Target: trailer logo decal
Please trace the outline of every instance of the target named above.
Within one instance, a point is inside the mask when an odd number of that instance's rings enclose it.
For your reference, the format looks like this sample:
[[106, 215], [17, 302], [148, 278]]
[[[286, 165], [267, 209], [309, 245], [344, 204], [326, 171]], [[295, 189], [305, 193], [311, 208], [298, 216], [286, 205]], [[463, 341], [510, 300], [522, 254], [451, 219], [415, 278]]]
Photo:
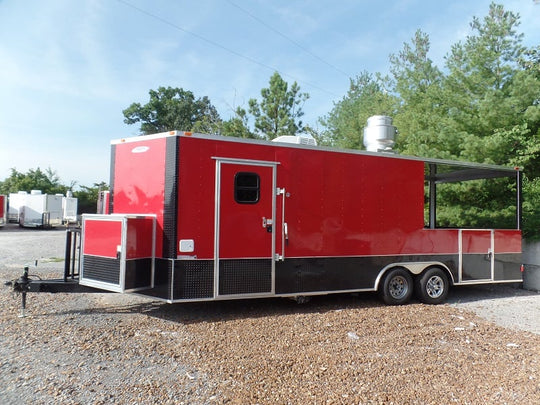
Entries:
[[133, 153], [142, 153], [147, 152], [150, 148], [147, 146], [137, 146], [130, 151]]

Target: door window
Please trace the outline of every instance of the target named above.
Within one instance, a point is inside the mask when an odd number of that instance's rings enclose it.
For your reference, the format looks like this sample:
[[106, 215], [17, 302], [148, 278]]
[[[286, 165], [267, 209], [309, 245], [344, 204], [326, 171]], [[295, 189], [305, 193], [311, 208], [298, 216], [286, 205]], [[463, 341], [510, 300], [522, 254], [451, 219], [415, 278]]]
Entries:
[[260, 178], [257, 173], [249, 172], [239, 172], [235, 174], [234, 189], [235, 202], [242, 204], [254, 204], [258, 202], [260, 195]]

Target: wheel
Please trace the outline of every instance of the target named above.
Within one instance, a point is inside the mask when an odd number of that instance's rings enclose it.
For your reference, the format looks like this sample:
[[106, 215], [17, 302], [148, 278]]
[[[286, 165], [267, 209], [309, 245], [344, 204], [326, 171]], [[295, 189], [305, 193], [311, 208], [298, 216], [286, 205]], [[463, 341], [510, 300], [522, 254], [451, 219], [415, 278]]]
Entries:
[[445, 301], [449, 291], [450, 286], [447, 274], [441, 268], [429, 268], [417, 277], [416, 282], [415, 290], [419, 300], [424, 303], [429, 304], [439, 304]]
[[406, 270], [402, 268], [396, 268], [391, 270], [385, 275], [379, 291], [382, 298], [385, 303], [391, 305], [402, 305], [408, 302], [413, 292], [413, 281], [410, 273]]

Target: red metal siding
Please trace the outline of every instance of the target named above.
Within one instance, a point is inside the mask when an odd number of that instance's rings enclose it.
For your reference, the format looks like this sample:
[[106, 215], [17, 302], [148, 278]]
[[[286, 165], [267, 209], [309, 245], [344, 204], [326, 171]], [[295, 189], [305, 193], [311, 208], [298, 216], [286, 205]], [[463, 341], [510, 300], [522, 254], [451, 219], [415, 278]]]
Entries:
[[163, 231], [163, 220], [164, 204], [166, 137], [146, 140], [143, 136], [139, 141], [120, 143], [116, 145], [114, 158], [115, 162], [113, 206], [114, 213], [127, 214], [153, 214], [157, 215], [156, 257], [161, 257], [162, 253]]
[[289, 226], [289, 245], [286, 256], [328, 256], [373, 255], [401, 253], [409, 235], [423, 228], [423, 162], [323, 151], [283, 150], [278, 152], [278, 160], [282, 163], [278, 169], [278, 186], [286, 188], [290, 195], [286, 202], [286, 221]]
[[[0, 195], [0, 223], [4, 222], [5, 221], [6, 217], [6, 210], [5, 212], [6, 206], [6, 196], [4, 195]], [[2, 221], [3, 219], [4, 221]]]
[[215, 200], [215, 160], [211, 159], [216, 155], [216, 141], [184, 137], [180, 137], [179, 150], [178, 209], [178, 218], [177, 222], [178, 232], [178, 240], [191, 239], [195, 240], [195, 250], [192, 254], [201, 259], [210, 259], [214, 257], [214, 222]]
[[459, 231], [456, 229], [420, 229], [420, 230], [406, 234], [394, 235], [393, 238], [398, 240], [402, 246], [401, 251], [402, 254], [435, 254], [442, 255], [455, 254], [459, 251], [458, 240]]
[[522, 253], [522, 238], [521, 231], [517, 230], [495, 230], [494, 241], [494, 249], [496, 253]]
[[471, 254], [475, 253], [486, 254], [491, 250], [491, 231], [487, 230], [464, 230], [462, 233], [462, 249], [463, 253]]
[[[195, 251], [188, 253], [200, 259], [214, 259], [216, 158], [227, 158], [277, 162], [277, 187], [284, 188], [290, 195], [285, 201], [285, 220], [288, 224], [289, 237], [285, 252], [281, 251], [281, 222], [282, 196], [276, 196], [276, 217], [274, 221], [276, 253], [291, 257], [318, 257], [458, 253], [458, 231], [454, 229], [424, 229], [424, 162], [396, 157], [368, 155], [333, 151], [235, 142], [181, 136], [179, 140], [178, 177], [177, 246], [181, 239], [194, 239]], [[160, 257], [163, 235], [164, 178], [165, 137], [116, 145], [114, 188], [114, 212], [119, 213], [149, 213], [157, 215], [156, 257]], [[521, 252], [520, 231], [496, 231], [495, 236], [495, 251]], [[221, 242], [235, 247], [228, 249], [238, 257], [253, 257], [249, 240], [239, 243], [231, 238]], [[232, 229], [231, 234], [250, 234], [244, 227], [243, 219], [219, 225]], [[243, 215], [238, 204], [221, 207], [223, 213], [231, 217]], [[144, 153], [133, 153], [133, 149], [142, 146], [149, 147]]]
[[126, 248], [126, 259], [145, 258], [152, 257], [152, 250], [153, 242], [152, 244], [153, 230], [153, 218], [128, 218], [127, 221]]
[[[194, 254], [199, 258], [212, 258], [214, 253], [214, 219], [215, 157], [222, 157], [277, 162], [277, 187], [285, 187], [291, 197], [285, 199], [286, 219], [289, 229], [289, 243], [285, 250], [287, 257], [403, 254], [421, 249], [408, 242], [411, 237], [423, 245], [428, 245], [433, 249], [433, 233], [428, 235], [423, 233], [424, 179], [424, 162], [403, 159], [304, 149], [274, 145], [243, 144], [234, 142], [182, 137], [180, 142], [179, 181], [178, 239], [196, 239]], [[281, 195], [276, 198], [277, 215], [275, 219], [277, 252], [281, 254]], [[458, 249], [455, 238], [451, 246], [437, 247], [446, 253]], [[242, 232], [241, 222], [235, 228], [237, 233]], [[249, 252], [248, 245], [239, 247]], [[448, 240], [448, 234], [441, 239]]]
[[121, 246], [122, 232], [122, 221], [100, 220], [86, 220], [84, 230], [84, 243], [83, 254], [97, 256], [113, 258], [117, 258], [117, 246]]

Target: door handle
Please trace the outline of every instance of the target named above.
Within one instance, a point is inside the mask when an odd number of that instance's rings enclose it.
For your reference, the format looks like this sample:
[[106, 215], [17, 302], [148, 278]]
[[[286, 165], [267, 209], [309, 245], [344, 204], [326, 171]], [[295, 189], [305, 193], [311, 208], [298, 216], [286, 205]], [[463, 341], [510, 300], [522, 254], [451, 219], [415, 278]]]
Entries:
[[272, 219], [268, 219], [265, 217], [263, 217], [262, 220], [262, 227], [265, 228], [266, 228], [267, 232], [271, 233], [272, 231], [273, 220]]

